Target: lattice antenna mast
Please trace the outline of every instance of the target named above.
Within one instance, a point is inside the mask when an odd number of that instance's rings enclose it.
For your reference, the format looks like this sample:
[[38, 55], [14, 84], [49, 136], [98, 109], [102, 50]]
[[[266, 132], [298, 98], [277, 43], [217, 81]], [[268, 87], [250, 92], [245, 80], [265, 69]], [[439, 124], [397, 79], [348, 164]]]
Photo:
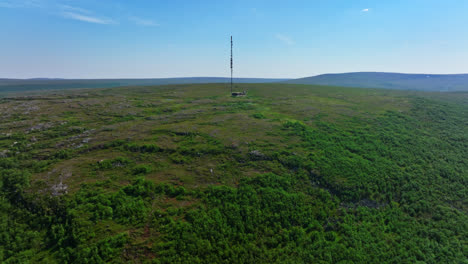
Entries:
[[233, 78], [233, 44], [232, 35], [231, 37], [231, 56], [230, 61], [231, 77], [231, 83], [230, 87], [231, 89], [231, 94], [232, 94]]

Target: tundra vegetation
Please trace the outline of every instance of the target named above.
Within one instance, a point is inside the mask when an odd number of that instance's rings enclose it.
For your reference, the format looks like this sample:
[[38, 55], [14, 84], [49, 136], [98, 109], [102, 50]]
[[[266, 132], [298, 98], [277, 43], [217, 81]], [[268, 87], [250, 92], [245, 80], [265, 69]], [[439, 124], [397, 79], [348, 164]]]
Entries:
[[468, 263], [468, 93], [431, 93], [284, 84], [240, 84], [238, 90], [248, 90], [247, 96], [232, 98], [224, 84], [194, 84], [185, 85], [54, 91], [32, 96], [5, 97], [0, 102], [0, 263], [369, 263]]

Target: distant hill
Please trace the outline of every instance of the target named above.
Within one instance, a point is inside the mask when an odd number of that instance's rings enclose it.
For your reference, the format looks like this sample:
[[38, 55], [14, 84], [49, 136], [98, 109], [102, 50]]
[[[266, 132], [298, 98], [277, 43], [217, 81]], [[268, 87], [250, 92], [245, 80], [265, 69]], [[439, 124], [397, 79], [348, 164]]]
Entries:
[[[230, 82], [230, 78], [218, 77], [186, 77], [184, 78], [169, 78], [147, 79], [55, 79], [45, 78], [23, 79], [0, 79], [0, 93], [3, 92], [9, 93], [30, 91], [47, 90], [76, 89], [77, 88], [106, 88], [126, 86], [136, 86], [159, 85], [206, 83], [226, 83]], [[234, 78], [234, 83], [263, 83], [280, 82], [288, 79], [246, 78]]]
[[446, 75], [424, 74], [380, 73], [382, 72], [357, 72], [355, 73], [327, 74], [285, 81], [286, 83], [299, 84], [329, 85], [334, 86], [352, 87], [373, 88], [381, 88], [407, 90], [434, 91], [468, 91], [468, 74], [454, 74]]
[[[358, 72], [354, 73], [327, 74], [297, 79], [246, 78], [235, 78], [234, 83], [275, 83], [279, 82], [295, 84], [307, 84], [349, 87], [378, 88], [406, 90], [433, 91], [468, 91], [468, 74], [455, 74], [447, 75], [425, 74], [413, 74], [370, 72]], [[229, 83], [231, 78], [217, 77], [185, 77], [183, 78], [132, 79], [59, 79], [45, 78], [23, 79], [12, 79], [0, 78], [0, 93], [10, 93], [34, 91], [47, 90], [55, 90], [85, 88], [107, 88], [129, 86], [167, 85], [182, 84], [217, 83]]]

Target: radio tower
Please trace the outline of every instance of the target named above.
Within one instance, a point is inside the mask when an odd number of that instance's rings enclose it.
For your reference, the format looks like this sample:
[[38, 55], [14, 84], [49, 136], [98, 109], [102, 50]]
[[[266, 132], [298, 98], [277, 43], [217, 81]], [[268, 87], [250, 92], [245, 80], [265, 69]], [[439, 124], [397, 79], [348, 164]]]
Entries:
[[231, 81], [230, 85], [231, 93], [232, 94], [233, 78], [233, 44], [232, 35], [231, 38], [231, 56], [230, 61], [231, 77]]

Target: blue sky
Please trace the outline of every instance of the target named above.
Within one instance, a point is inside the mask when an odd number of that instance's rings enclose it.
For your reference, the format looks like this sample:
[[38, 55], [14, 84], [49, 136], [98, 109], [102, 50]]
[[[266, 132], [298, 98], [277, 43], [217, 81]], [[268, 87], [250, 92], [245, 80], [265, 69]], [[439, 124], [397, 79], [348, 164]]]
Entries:
[[72, 78], [148, 78], [194, 76], [229, 76], [229, 40], [231, 33], [234, 38], [234, 71], [236, 77], [302, 77], [326, 73], [365, 71], [376, 71], [418, 73], [468, 73], [468, 0], [383, 0], [375, 1], [353, 0], [330, 0], [278, 1], [234, 0], [230, 1], [148, 0], [121, 1], [99, 0], [0, 0], [0, 78], [22, 78], [45, 77]]

